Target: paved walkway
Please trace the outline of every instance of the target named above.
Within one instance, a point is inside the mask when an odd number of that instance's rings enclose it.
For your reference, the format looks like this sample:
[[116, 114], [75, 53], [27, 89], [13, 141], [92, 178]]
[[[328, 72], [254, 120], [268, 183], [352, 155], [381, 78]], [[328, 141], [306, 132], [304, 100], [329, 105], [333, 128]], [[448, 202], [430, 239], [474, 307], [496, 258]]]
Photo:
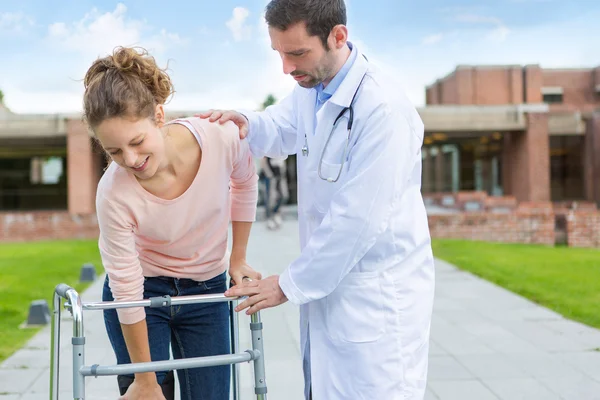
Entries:
[[[429, 383], [426, 400], [442, 399], [479, 400], [492, 399], [515, 400], [519, 399], [536, 400], [566, 399], [581, 400], [600, 399], [600, 352], [593, 350], [600, 348], [600, 331], [569, 321], [550, 311], [438, 260], [436, 298], [432, 330]], [[269, 400], [301, 400], [302, 387], [297, 308], [287, 303], [280, 307], [263, 312], [265, 351]], [[0, 366], [0, 400], [36, 400], [48, 398], [49, 327], [44, 329], [23, 348]], [[280, 232], [269, 232], [263, 223], [257, 223], [253, 229], [249, 251], [249, 262], [266, 275], [280, 272], [298, 253], [296, 221], [286, 221]], [[114, 365], [114, 358], [106, 337], [100, 312], [87, 311], [85, 315], [86, 347], [86, 364]], [[71, 398], [70, 344], [71, 322], [67, 312], [62, 325], [61, 399]], [[87, 398], [97, 400], [116, 400], [115, 377], [87, 378]], [[251, 363], [241, 364], [242, 400], [253, 399]], [[250, 348], [248, 318], [241, 314], [241, 343], [243, 348]], [[84, 302], [99, 301], [101, 279], [83, 294]]]

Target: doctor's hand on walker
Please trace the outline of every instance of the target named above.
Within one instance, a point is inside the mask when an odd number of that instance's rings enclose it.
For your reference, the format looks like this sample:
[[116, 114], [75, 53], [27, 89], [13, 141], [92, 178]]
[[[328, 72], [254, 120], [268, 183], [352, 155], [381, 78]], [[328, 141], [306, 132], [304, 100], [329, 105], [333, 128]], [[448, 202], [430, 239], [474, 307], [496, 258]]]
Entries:
[[212, 109], [194, 116], [205, 119], [208, 118], [209, 122], [213, 122], [217, 121], [221, 124], [230, 121], [234, 122], [238, 126], [240, 133], [240, 139], [243, 139], [247, 136], [249, 127], [247, 118], [242, 114], [238, 112], [231, 110], [214, 110]]
[[240, 303], [235, 309], [236, 312], [249, 308], [246, 312], [248, 316], [260, 310], [277, 306], [284, 303], [288, 300], [279, 285], [279, 276], [275, 275], [256, 281], [249, 281], [245, 280], [225, 292], [225, 296], [230, 297], [249, 296], [246, 300]]

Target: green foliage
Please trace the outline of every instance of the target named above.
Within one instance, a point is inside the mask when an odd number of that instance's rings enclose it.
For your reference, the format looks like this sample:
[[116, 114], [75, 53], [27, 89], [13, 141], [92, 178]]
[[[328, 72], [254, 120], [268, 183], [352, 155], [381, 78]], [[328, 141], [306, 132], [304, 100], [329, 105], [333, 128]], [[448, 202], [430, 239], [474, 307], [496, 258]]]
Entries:
[[262, 110], [266, 109], [267, 107], [276, 103], [277, 101], [277, 99], [271, 94], [269, 94], [266, 98], [264, 102], [262, 104]]

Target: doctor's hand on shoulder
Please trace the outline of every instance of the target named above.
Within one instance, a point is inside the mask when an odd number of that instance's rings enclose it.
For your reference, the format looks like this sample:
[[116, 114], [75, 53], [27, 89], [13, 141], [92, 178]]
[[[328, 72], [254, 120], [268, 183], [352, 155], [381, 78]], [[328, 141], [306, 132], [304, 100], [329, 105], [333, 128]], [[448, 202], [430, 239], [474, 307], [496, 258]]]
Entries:
[[203, 113], [198, 114], [194, 116], [204, 119], [208, 119], [210, 123], [217, 121], [221, 124], [230, 121], [234, 122], [238, 127], [240, 131], [240, 139], [243, 139], [247, 136], [249, 127], [247, 118], [242, 114], [236, 111], [232, 110], [215, 110], [211, 109]]
[[279, 275], [273, 275], [262, 280], [254, 281], [245, 281], [231, 288], [225, 292], [225, 296], [230, 297], [249, 296], [246, 300], [239, 304], [235, 309], [236, 312], [249, 308], [246, 314], [251, 315], [260, 310], [277, 306], [289, 301], [279, 286]]

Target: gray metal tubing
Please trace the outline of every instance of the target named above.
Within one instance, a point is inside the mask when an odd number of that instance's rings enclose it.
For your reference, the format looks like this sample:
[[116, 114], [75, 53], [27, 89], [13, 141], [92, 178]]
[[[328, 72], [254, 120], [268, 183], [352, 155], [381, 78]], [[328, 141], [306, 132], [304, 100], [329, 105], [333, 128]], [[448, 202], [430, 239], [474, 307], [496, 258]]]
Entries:
[[78, 372], [84, 365], [85, 358], [84, 347], [85, 340], [84, 335], [83, 308], [81, 299], [78, 293], [73, 289], [71, 289], [65, 292], [71, 306], [71, 313], [73, 317], [73, 336], [72, 340], [73, 352], [73, 395], [74, 399], [85, 399], [85, 377]]
[[[84, 352], [85, 350], [83, 342], [78, 343], [77, 341], [73, 341], [73, 397], [76, 399], [85, 399], [85, 376], [79, 373], [80, 369], [84, 366], [85, 354]], [[84, 339], [83, 337], [78, 339]]]
[[73, 317], [73, 337], [72, 341], [73, 349], [73, 399], [85, 399], [85, 377], [78, 372], [81, 367], [83, 367], [85, 358], [84, 351], [84, 342], [83, 309], [82, 303], [78, 293], [72, 288], [65, 284], [60, 284], [56, 286], [53, 298], [53, 312], [51, 342], [52, 340], [51, 354], [50, 389], [50, 400], [58, 400], [59, 385], [60, 353], [60, 327], [61, 305], [61, 298], [67, 299], [69, 303], [71, 313]]
[[[238, 300], [235, 300], [230, 303], [230, 315], [231, 323], [230, 325], [232, 333], [231, 336], [232, 340], [231, 344], [232, 352], [234, 354], [238, 352], [240, 348], [239, 343], [239, 314], [233, 310], [238, 304]], [[240, 367], [238, 363], [235, 364], [232, 364], [232, 372], [233, 394], [233, 400], [240, 400]]]
[[[157, 304], [150, 299], [135, 301], [122, 301], [83, 303], [75, 290], [64, 284], [56, 286], [53, 304], [52, 334], [50, 388], [50, 400], [58, 400], [59, 384], [59, 366], [61, 297], [66, 299], [65, 307], [69, 309], [73, 317], [73, 391], [74, 399], [85, 399], [85, 376], [114, 375], [216, 366], [221, 365], [231, 365], [235, 368], [234, 379], [234, 399], [239, 400], [239, 363], [254, 361], [255, 379], [255, 388], [258, 400], [266, 400], [266, 386], [262, 340], [262, 324], [260, 330], [252, 330], [253, 349], [239, 354], [239, 315], [233, 310], [240, 299], [245, 299], [245, 297], [227, 297], [223, 294], [217, 294], [173, 297], [165, 301], [165, 306], [217, 302], [231, 302], [232, 354], [216, 356], [191, 358], [185, 359], [111, 366], [84, 366], [85, 355], [84, 350], [85, 342], [83, 320], [83, 310], [100, 310], [139, 307], [148, 307]], [[252, 315], [252, 323], [251, 327], [260, 324], [260, 312]]]
[[[230, 302], [237, 299], [236, 297], [227, 297], [222, 294], [208, 294], [206, 295], [198, 295], [180, 296], [171, 298], [169, 305], [173, 306], [175, 305], [196, 304], [201, 303], [224, 302]], [[116, 309], [138, 307], [147, 307], [151, 306], [152, 302], [149, 298], [144, 300], [130, 301], [117, 301], [105, 302], [83, 303], [83, 310], [97, 310]]]
[[201, 357], [173, 360], [126, 364], [110, 366], [85, 366], [80, 369], [81, 376], [104, 376], [129, 374], [147, 372], [165, 371], [176, 369], [182, 369], [228, 365], [234, 363], [248, 362], [260, 358], [260, 354], [254, 351], [249, 350], [243, 353]]
[[260, 312], [257, 312], [251, 315], [251, 323], [250, 325], [252, 337], [252, 344], [253, 350], [257, 351], [261, 356], [253, 362], [254, 367], [255, 389], [255, 393], [257, 396], [257, 400], [267, 400], [267, 388], [265, 371], [264, 354], [263, 346], [262, 327]]
[[60, 344], [60, 327], [61, 305], [61, 298], [57, 292], [55, 291], [53, 298], [53, 307], [52, 314], [53, 312], [51, 331], [51, 353], [50, 376], [50, 400], [58, 400], [59, 386], [59, 366], [60, 350], [59, 352]]

